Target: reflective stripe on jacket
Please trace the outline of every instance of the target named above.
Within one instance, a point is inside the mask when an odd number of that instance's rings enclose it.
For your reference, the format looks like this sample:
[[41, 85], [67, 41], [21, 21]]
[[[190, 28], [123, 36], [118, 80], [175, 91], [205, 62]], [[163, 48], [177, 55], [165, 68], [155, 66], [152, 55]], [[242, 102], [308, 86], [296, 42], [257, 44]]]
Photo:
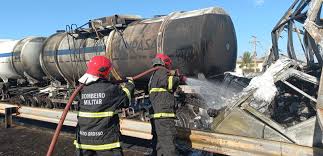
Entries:
[[155, 71], [152, 75], [150, 79], [149, 86], [149, 96], [153, 109], [154, 114], [151, 115], [151, 117], [156, 118], [171, 118], [175, 117], [175, 98], [173, 94], [174, 90], [175, 91], [179, 84], [179, 77], [175, 76], [169, 76], [169, 71], [165, 68], [159, 68], [159, 69]]
[[119, 124], [119, 117], [115, 112], [120, 108], [128, 107], [128, 106], [131, 101], [131, 96], [134, 90], [134, 83], [126, 83], [122, 85], [113, 84], [106, 80], [100, 79], [97, 81], [89, 84], [83, 87], [80, 94], [80, 98], [77, 110], [78, 110], [78, 121], [76, 139], [75, 144], [76, 148], [94, 150], [103, 150], [115, 148], [120, 147], [119, 139], [120, 135]]
[[80, 117], [95, 118], [110, 117], [116, 114], [116, 113], [109, 111], [111, 112], [79, 112], [76, 114]]
[[175, 113], [156, 113], [151, 116], [151, 117], [156, 119], [157, 118], [172, 118], [176, 117]]

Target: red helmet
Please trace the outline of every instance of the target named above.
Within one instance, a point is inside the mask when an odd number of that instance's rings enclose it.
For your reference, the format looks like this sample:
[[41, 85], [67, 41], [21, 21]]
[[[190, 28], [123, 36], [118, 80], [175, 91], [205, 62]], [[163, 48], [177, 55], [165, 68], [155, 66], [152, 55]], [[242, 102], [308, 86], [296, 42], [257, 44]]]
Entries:
[[112, 68], [112, 64], [110, 60], [104, 56], [95, 56], [91, 58], [91, 59], [87, 64], [88, 69], [87, 69], [86, 73], [91, 74], [91, 75], [103, 78], [106, 78], [109, 74]]
[[156, 57], [154, 58], [159, 59], [164, 63], [164, 64], [167, 69], [171, 69], [172, 64], [172, 60], [171, 59], [168, 55], [160, 53], [156, 54]]

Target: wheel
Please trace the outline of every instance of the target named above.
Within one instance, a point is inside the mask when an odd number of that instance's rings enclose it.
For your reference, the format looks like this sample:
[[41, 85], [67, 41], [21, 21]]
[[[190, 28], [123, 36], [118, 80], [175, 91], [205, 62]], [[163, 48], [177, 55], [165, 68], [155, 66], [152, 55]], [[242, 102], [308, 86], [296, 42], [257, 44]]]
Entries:
[[44, 104], [45, 109], [46, 108], [53, 109], [54, 107], [54, 106], [51, 100], [47, 98], [44, 98], [43, 100]]
[[32, 108], [33, 107], [38, 107], [38, 104], [36, 100], [32, 97], [29, 98]]

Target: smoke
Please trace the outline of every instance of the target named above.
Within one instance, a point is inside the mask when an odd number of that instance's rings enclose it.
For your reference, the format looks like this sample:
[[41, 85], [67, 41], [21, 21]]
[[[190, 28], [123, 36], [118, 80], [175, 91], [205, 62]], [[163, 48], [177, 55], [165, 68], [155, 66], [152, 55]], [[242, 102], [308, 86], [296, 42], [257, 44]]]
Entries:
[[212, 82], [205, 80], [201, 80], [192, 78], [188, 78], [186, 82], [187, 82], [188, 85], [194, 89], [195, 93], [199, 94], [203, 99], [205, 101], [209, 108], [219, 109], [227, 105], [227, 100], [234, 96], [237, 92], [234, 88], [229, 88], [231, 87], [226, 86], [222, 83], [216, 82]]

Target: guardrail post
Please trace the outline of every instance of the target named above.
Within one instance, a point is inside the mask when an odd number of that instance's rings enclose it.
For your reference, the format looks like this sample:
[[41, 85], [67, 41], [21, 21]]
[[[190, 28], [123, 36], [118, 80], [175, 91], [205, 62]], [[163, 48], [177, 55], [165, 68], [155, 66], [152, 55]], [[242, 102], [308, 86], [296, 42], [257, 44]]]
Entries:
[[13, 113], [17, 113], [17, 107], [8, 107], [6, 108], [5, 109], [5, 128], [10, 128], [12, 124], [12, 115]]

